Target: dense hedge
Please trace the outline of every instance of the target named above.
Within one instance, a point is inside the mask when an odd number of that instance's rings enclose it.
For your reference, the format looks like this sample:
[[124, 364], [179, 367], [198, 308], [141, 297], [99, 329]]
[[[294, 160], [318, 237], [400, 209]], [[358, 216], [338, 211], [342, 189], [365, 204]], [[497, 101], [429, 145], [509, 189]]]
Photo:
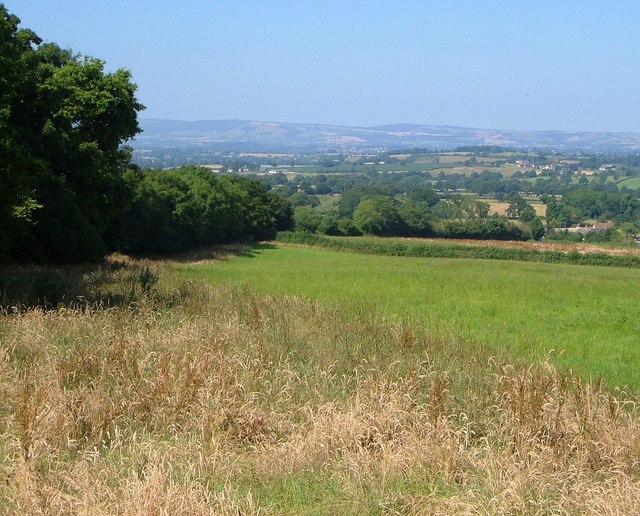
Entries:
[[409, 242], [405, 243], [391, 240], [364, 238], [325, 237], [320, 235], [301, 232], [280, 232], [277, 236], [278, 241], [288, 243], [304, 244], [341, 251], [369, 254], [414, 257], [460, 258], [503, 260], [609, 266], [628, 267], [640, 267], [640, 256], [615, 256], [604, 253], [581, 253], [573, 251], [567, 253], [556, 251], [541, 251], [533, 249], [522, 249], [518, 248], [466, 245], [450, 243], [416, 242]]
[[243, 240], [254, 240], [274, 238], [277, 230], [288, 229], [292, 226], [292, 211], [289, 202], [268, 191], [263, 183], [235, 176], [215, 175], [205, 168], [195, 167], [184, 167], [170, 170], [141, 170], [131, 171], [124, 177], [133, 196], [130, 207], [125, 213], [123, 250], [136, 254], [165, 254], [183, 251], [200, 246]]
[[466, 238], [477, 239], [510, 240], [527, 240], [532, 238], [531, 231], [525, 230], [516, 224], [502, 217], [494, 217], [484, 218], [473, 218], [466, 220], [449, 220], [445, 221], [442, 229], [434, 231], [434, 236], [448, 238], [457, 238], [462, 239]]

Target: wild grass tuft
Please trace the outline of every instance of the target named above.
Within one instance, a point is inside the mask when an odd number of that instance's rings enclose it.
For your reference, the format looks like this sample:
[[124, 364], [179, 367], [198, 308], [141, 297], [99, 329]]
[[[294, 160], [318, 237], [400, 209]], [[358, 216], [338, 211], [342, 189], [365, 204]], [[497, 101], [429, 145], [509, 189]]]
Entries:
[[133, 263], [103, 274], [104, 284], [93, 286], [130, 296], [132, 284], [139, 286], [127, 303], [23, 308], [0, 316], [0, 505], [7, 514], [172, 514], [509, 513], [637, 513], [640, 509], [640, 420], [634, 398], [556, 371], [548, 362], [517, 366], [453, 335], [434, 335], [420, 326], [388, 321], [358, 305], [338, 308], [294, 296], [263, 296], [245, 288], [215, 288], [168, 278], [160, 266], [152, 290], [140, 284], [140, 267]]

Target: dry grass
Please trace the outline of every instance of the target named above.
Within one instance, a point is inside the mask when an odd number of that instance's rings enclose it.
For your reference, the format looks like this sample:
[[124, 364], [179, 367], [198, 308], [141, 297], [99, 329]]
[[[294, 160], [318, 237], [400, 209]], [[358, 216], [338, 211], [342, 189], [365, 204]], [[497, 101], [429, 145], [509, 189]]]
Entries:
[[[490, 214], [496, 214], [505, 216], [508, 208], [510, 203], [501, 201], [494, 200], [490, 200]], [[534, 209], [537, 216], [544, 218], [546, 215], [546, 205], [540, 202], [528, 202]]]
[[191, 283], [163, 292], [146, 292], [127, 304], [109, 308], [87, 305], [53, 309], [32, 308], [0, 316], [0, 506], [6, 514], [187, 514], [375, 513], [396, 514], [451, 513], [481, 514], [524, 513], [640, 513], [640, 426], [636, 406], [629, 398], [560, 374], [547, 364], [515, 367], [454, 336], [431, 335], [426, 330], [376, 319], [359, 306], [343, 311], [294, 297], [258, 297], [248, 290], [215, 289]]
[[[640, 248], [636, 247], [617, 247], [579, 242], [569, 242], [545, 240], [546, 241], [520, 241], [461, 239], [427, 238], [403, 238], [395, 237], [394, 239], [422, 242], [445, 243], [452, 243], [473, 246], [500, 247], [523, 249], [529, 249], [543, 251], [558, 251], [566, 253], [572, 252], [587, 253], [600, 253], [615, 256], [640, 256]], [[279, 245], [285, 245], [280, 242]]]

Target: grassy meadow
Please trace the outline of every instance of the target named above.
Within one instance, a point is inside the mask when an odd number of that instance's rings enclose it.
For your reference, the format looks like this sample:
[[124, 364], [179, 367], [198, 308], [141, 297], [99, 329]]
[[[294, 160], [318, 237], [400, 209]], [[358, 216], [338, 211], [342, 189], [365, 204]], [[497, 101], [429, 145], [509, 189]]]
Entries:
[[640, 177], [632, 177], [630, 178], [624, 179], [618, 182], [618, 186], [621, 187], [625, 187], [636, 190], [640, 188]]
[[[5, 309], [0, 315], [0, 507], [5, 514], [520, 514], [631, 514], [640, 512], [640, 415], [633, 398], [558, 372], [549, 362], [513, 365], [505, 355], [454, 334], [437, 334], [422, 325], [380, 316], [365, 301], [338, 305], [287, 294], [264, 294], [243, 286], [214, 286], [184, 279], [165, 263], [135, 263], [120, 258], [93, 269], [51, 270], [36, 268], [0, 270]], [[264, 261], [273, 256], [296, 275], [303, 265], [340, 267], [331, 254], [287, 254], [302, 250], [265, 248], [214, 265], [239, 278], [229, 267], [262, 268], [265, 279], [272, 274]], [[408, 274], [404, 259], [396, 259], [396, 273], [386, 264], [384, 275]], [[284, 291], [278, 278], [260, 289]], [[380, 262], [362, 262], [374, 271]]]
[[363, 306], [394, 321], [423, 326], [433, 335], [453, 334], [461, 338], [528, 361], [541, 359], [550, 353], [554, 362], [593, 380], [603, 377], [610, 385], [638, 389], [640, 382], [637, 337], [640, 333], [640, 273], [636, 269], [484, 260], [395, 257], [345, 253], [327, 250], [269, 244], [256, 247], [235, 258], [195, 264], [178, 264], [176, 269], [187, 277], [206, 281], [215, 285], [247, 286], [264, 294], [303, 295], [333, 306]]

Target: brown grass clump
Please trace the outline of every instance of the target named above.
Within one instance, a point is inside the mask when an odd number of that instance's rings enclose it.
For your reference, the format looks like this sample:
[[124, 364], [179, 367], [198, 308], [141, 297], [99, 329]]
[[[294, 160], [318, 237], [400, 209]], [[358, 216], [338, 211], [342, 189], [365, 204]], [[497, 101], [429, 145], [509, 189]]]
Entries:
[[468, 514], [607, 513], [631, 514], [640, 512], [640, 424], [634, 399], [561, 373], [546, 363], [518, 367], [454, 336], [434, 335], [421, 328], [381, 321], [359, 307], [337, 309], [295, 297], [261, 297], [242, 289], [208, 287], [160, 280], [142, 288], [140, 267], [127, 263], [102, 277], [112, 292], [121, 291], [120, 303], [81, 303], [10, 310], [0, 317], [0, 506], [5, 514], [217, 514], [380, 513], [391, 514], [464, 513]]

